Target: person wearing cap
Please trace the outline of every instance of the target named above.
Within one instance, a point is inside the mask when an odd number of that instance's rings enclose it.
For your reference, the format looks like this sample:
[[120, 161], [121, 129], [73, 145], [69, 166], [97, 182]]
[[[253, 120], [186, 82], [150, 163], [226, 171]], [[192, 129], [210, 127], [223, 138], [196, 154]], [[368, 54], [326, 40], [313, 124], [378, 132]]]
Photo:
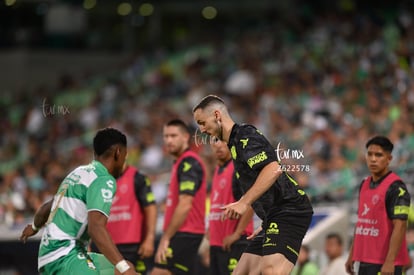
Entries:
[[[124, 259], [111, 238], [106, 226], [116, 188], [116, 178], [121, 174], [127, 154], [127, 140], [125, 135], [115, 128], [106, 128], [98, 131], [93, 140], [94, 154], [95, 158], [90, 164], [78, 167], [68, 174], [61, 184], [53, 199], [43, 204], [35, 214], [33, 223], [25, 227], [20, 238], [25, 243], [30, 236], [36, 235], [40, 228], [44, 228], [39, 250], [38, 263], [38, 269], [41, 274], [121, 274], [130, 275], [136, 273], [132, 264]], [[102, 253], [88, 253], [87, 248], [91, 238]]]

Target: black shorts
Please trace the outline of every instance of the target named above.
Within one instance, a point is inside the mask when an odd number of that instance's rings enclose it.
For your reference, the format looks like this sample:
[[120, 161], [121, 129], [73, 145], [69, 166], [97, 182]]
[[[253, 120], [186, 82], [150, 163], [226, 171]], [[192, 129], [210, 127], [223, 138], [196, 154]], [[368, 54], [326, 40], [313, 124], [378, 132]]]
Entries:
[[166, 264], [155, 263], [155, 267], [166, 269], [170, 271], [174, 274], [193, 274], [193, 271], [198, 258], [198, 250], [201, 242], [203, 238], [203, 234], [194, 234], [188, 233], [178, 232], [171, 238], [169, 248], [171, 251], [172, 257], [168, 257]]
[[238, 262], [238, 261], [248, 245], [249, 241], [246, 240], [246, 236], [242, 236], [240, 240], [236, 241], [231, 247], [231, 251], [224, 251], [222, 247], [216, 246], [210, 246], [210, 274], [219, 275], [227, 275], [232, 273]]
[[302, 241], [308, 229], [312, 219], [312, 213], [306, 214], [301, 213], [300, 215], [290, 214], [281, 214], [277, 213], [275, 214], [268, 215], [262, 225], [262, 230], [250, 243], [244, 252], [261, 256], [279, 253], [284, 255], [289, 261], [295, 264], [298, 256]]
[[[140, 243], [133, 243], [129, 244], [118, 244], [116, 245], [122, 256], [127, 260], [136, 266], [135, 267], [136, 271], [142, 274], [144, 274], [149, 270], [150, 270], [153, 264], [153, 258], [148, 258], [144, 259], [140, 257], [137, 253], [140, 247]], [[95, 252], [100, 253], [99, 249], [96, 246], [93, 242], [92, 242], [90, 247], [92, 252]]]
[[116, 245], [118, 249], [125, 259], [129, 261], [133, 264], [135, 265], [135, 267], [136, 271], [142, 274], [144, 274], [152, 267], [153, 259], [149, 258], [141, 258], [137, 253], [140, 247], [140, 244], [120, 244]]
[[[373, 264], [369, 263], [361, 262], [359, 268], [357, 275], [363, 275], [380, 274], [381, 268], [382, 268], [382, 264]], [[395, 266], [394, 275], [402, 275], [402, 266]]]

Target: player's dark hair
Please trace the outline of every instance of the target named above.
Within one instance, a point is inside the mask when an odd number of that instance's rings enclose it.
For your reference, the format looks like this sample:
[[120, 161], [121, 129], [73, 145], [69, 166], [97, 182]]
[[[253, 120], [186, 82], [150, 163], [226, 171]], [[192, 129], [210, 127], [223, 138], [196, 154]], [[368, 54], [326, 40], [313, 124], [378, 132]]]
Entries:
[[173, 119], [169, 121], [164, 125], [167, 126], [174, 126], [178, 127], [183, 131], [189, 134], [191, 134], [190, 128], [189, 127], [185, 122], [180, 119]]
[[212, 104], [216, 103], [223, 104], [224, 106], [224, 101], [219, 97], [215, 95], [209, 95], [205, 97], [195, 106], [194, 107], [192, 111], [193, 111], [193, 113], [198, 109], [204, 109]]
[[339, 245], [343, 245], [343, 240], [341, 236], [337, 233], [330, 233], [326, 236], [326, 240], [331, 239], [335, 239]]
[[97, 156], [101, 156], [103, 154], [113, 145], [118, 144], [122, 145], [126, 147], [127, 145], [127, 139], [125, 135], [117, 129], [108, 127], [109, 128], [100, 129], [96, 134], [93, 140], [93, 145], [94, 151]]
[[381, 147], [384, 151], [391, 153], [394, 147], [392, 143], [387, 137], [383, 136], [376, 136], [372, 138], [366, 143], [366, 148], [367, 150], [370, 145], [377, 145]]

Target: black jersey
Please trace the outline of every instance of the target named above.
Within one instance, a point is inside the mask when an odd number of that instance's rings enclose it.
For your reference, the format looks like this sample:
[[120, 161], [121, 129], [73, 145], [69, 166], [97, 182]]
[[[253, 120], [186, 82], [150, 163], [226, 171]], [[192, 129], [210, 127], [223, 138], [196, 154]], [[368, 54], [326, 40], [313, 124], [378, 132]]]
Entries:
[[135, 193], [136, 197], [140, 204], [143, 208], [150, 205], [155, 204], [155, 200], [154, 196], [152, 192], [151, 184], [149, 179], [146, 175], [142, 174], [138, 171], [137, 171], [134, 176], [134, 185]]
[[[235, 172], [241, 187], [243, 193], [247, 192], [255, 182], [261, 170], [268, 164], [274, 161], [278, 161], [275, 150], [264, 136], [254, 126], [248, 125], [241, 125], [235, 124], [232, 129], [228, 144], [234, 162]], [[258, 216], [263, 220], [270, 213], [284, 213], [288, 214], [297, 213], [312, 213], [313, 209], [307, 196], [300, 188], [295, 180], [284, 171], [272, 186], [256, 201], [251, 205]]]
[[177, 177], [179, 184], [179, 194], [186, 194], [194, 196], [201, 187], [203, 182], [204, 171], [200, 162], [196, 158], [189, 156], [181, 160], [177, 169]]

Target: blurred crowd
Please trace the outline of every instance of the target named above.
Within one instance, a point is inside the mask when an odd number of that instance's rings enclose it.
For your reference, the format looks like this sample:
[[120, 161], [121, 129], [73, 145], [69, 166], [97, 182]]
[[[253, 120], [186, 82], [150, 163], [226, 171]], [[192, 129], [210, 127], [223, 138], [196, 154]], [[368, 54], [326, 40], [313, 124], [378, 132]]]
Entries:
[[355, 13], [345, 15], [323, 14], [293, 29], [276, 21], [254, 28], [234, 27], [233, 35], [212, 37], [207, 41], [173, 51], [159, 47], [150, 52], [138, 53], [121, 68], [114, 68], [113, 73], [105, 75], [86, 75], [81, 80], [63, 74], [54, 88], [44, 85], [1, 96], [0, 175], [0, 223], [13, 228], [22, 225], [46, 199], [51, 197], [66, 174], [78, 165], [88, 163], [92, 158], [91, 141], [96, 129], [108, 126], [120, 128], [128, 135], [128, 162], [150, 176], [157, 201], [161, 206], [165, 196], [172, 162], [164, 151], [162, 141], [162, 125], [176, 116], [191, 124], [194, 130], [193, 145], [213, 168], [214, 164], [206, 140], [197, 132], [192, 117], [191, 109], [198, 100], [209, 93], [224, 97], [236, 122], [253, 124], [271, 140], [287, 171], [293, 174], [308, 192], [315, 204], [350, 200], [355, 194], [357, 186], [368, 173], [364, 159], [365, 142], [375, 134], [387, 135], [395, 145], [392, 167], [405, 181], [411, 190], [414, 176], [414, 36], [413, 15], [405, 10], [392, 16], [381, 18]]

